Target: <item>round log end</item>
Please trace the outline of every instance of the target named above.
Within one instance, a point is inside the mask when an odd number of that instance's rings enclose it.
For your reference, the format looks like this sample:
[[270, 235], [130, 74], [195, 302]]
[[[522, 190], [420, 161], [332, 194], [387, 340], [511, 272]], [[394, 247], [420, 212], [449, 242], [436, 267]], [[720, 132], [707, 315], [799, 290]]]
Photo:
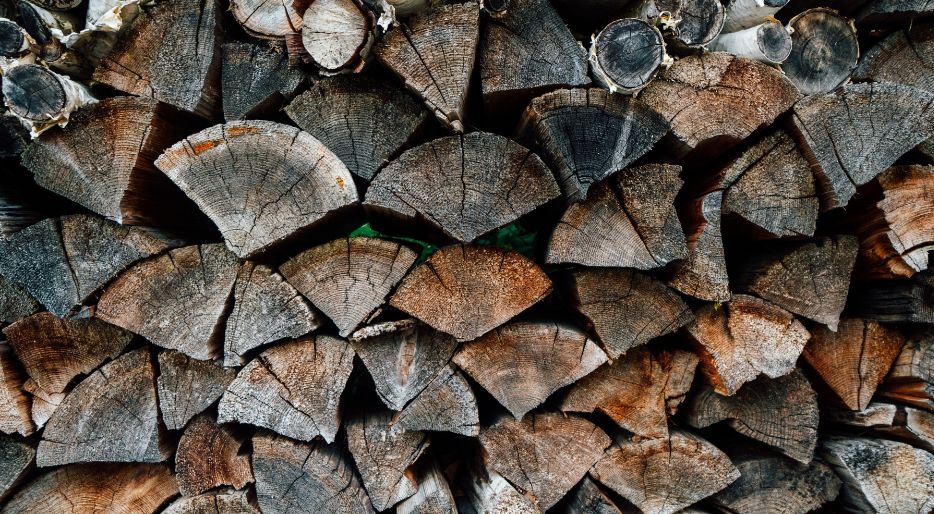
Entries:
[[792, 40], [792, 51], [782, 67], [786, 75], [798, 88], [804, 94], [818, 94], [831, 91], [848, 79], [858, 63], [859, 49], [856, 30], [852, 21], [838, 14], [835, 10], [824, 8], [817, 8], [805, 11], [791, 19], [788, 25]]
[[665, 57], [664, 41], [658, 29], [643, 20], [626, 18], [614, 21], [602, 30], [595, 39], [591, 53], [591, 61], [599, 81], [605, 83], [611, 91], [629, 93], [636, 92], [652, 80]]
[[775, 21], [764, 23], [757, 28], [757, 42], [759, 49], [764, 57], [771, 63], [782, 63], [788, 58], [792, 51], [792, 36], [780, 23]]
[[13, 57], [18, 56], [25, 48], [29, 48], [27, 47], [23, 30], [15, 23], [9, 20], [0, 19], [0, 56]]
[[31, 121], [45, 121], [56, 117], [66, 106], [67, 97], [64, 87], [54, 73], [39, 65], [28, 64], [15, 67], [9, 70], [3, 77], [2, 91], [7, 105], [14, 114]]

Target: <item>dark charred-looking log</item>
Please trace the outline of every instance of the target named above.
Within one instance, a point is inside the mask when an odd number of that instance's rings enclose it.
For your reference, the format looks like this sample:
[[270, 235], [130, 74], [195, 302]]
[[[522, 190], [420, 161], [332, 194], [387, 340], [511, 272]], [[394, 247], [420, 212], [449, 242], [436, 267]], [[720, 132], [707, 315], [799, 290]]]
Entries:
[[20, 484], [29, 471], [34, 461], [35, 451], [33, 447], [10, 436], [0, 436], [0, 501], [5, 500], [11, 491]]
[[918, 278], [923, 274], [919, 273], [912, 279], [874, 280], [860, 283], [859, 287], [848, 298], [846, 313], [855, 316], [873, 319], [880, 322], [901, 324], [910, 323], [934, 323], [934, 285]]
[[604, 490], [588, 474], [581, 481], [567, 496], [566, 505], [565, 509], [559, 512], [566, 514], [623, 514], [619, 508]]
[[249, 457], [239, 453], [242, 444], [227, 426], [219, 425], [207, 415], [200, 415], [189, 424], [180, 440], [175, 458], [176, 474], [180, 492], [185, 496], [195, 496], [220, 486], [228, 485], [240, 490], [253, 480]]
[[221, 84], [224, 119], [230, 121], [275, 112], [291, 99], [306, 79], [305, 74], [298, 70], [289, 67], [287, 57], [281, 49], [251, 43], [231, 42], [223, 45], [223, 60], [221, 74]]
[[[28, 316], [40, 310], [41, 306], [31, 295], [19, 286], [0, 274], [0, 321], [7, 323], [11, 323]], [[7, 273], [7, 269], [3, 269], [0, 273]]]
[[611, 91], [626, 94], [636, 93], [648, 84], [655, 76], [659, 68], [666, 59], [665, 47], [661, 32], [655, 27], [644, 20], [625, 18], [609, 23], [596, 37], [590, 50], [590, 60], [594, 75], [598, 83]]
[[156, 383], [159, 399], [160, 410], [164, 424], [169, 430], [182, 430], [190, 419], [206, 409], [218, 400], [236, 376], [236, 370], [222, 368], [213, 362], [193, 359], [179, 352], [160, 352], [158, 359], [160, 373]]
[[66, 119], [70, 111], [74, 109], [75, 92], [70, 81], [42, 66], [34, 64], [22, 64], [7, 69], [5, 73], [2, 88], [4, 103], [12, 113], [35, 124], [39, 124], [59, 119]]
[[704, 300], [713, 301], [728, 301], [731, 295], [721, 228], [721, 215], [723, 195], [722, 191], [715, 191], [692, 201], [683, 207], [681, 216], [686, 228], [687, 258], [674, 264], [668, 284], [682, 293]]
[[694, 49], [702, 49], [717, 37], [723, 29], [725, 18], [725, 12], [722, 3], [717, 0], [681, 0], [681, 4], [677, 11], [673, 14], [680, 19], [674, 30], [675, 36], [675, 44]]
[[827, 93], [846, 82], [857, 65], [859, 53], [856, 29], [852, 21], [840, 15], [834, 10], [823, 8], [815, 8], [801, 13], [789, 20], [788, 27], [792, 40], [792, 52], [782, 64], [781, 68], [802, 94], [809, 95]]

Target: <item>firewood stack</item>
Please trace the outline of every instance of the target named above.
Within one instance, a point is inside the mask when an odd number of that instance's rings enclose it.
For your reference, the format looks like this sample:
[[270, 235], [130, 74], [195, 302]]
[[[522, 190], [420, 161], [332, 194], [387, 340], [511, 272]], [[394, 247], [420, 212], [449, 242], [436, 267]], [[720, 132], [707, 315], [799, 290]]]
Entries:
[[931, 513], [934, 509], [934, 165], [934, 2], [902, 0], [468, 0], [0, 0], [0, 168], [0, 513], [523, 513], [830, 512]]

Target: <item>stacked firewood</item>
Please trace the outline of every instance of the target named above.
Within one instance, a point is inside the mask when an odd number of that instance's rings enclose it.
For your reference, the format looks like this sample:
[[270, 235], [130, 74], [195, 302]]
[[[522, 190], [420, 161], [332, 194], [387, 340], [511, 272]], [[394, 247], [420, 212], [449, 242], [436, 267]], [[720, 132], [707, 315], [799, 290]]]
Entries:
[[934, 20], [934, 2], [907, 0], [482, 0], [0, 0], [0, 69], [4, 104], [0, 129], [0, 513], [480, 513], [870, 512], [927, 514], [934, 511], [934, 238]]

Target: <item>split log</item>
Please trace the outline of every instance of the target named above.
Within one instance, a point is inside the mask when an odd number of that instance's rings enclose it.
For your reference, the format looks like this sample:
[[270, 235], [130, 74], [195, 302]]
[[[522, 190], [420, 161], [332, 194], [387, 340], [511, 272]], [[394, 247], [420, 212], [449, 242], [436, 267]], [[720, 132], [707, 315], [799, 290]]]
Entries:
[[8, 345], [0, 343], [0, 432], [7, 434], [18, 433], [24, 436], [30, 436], [34, 430], [31, 420], [29, 400], [22, 390], [24, 379], [19, 369], [19, 365]]
[[152, 98], [212, 120], [220, 105], [220, 38], [217, 34], [219, 30], [220, 13], [216, 1], [184, 0], [175, 2], [159, 4], [141, 13], [134, 23], [133, 29], [122, 38], [94, 71], [93, 80], [130, 94]]
[[334, 440], [340, 424], [340, 398], [352, 370], [354, 351], [345, 341], [322, 334], [275, 346], [265, 351], [244, 367], [222, 396], [218, 408], [219, 423], [238, 422], [267, 428], [294, 439], [310, 441], [319, 435], [329, 442]]
[[929, 512], [934, 506], [934, 456], [927, 452], [902, 443], [864, 438], [832, 438], [822, 443], [826, 457], [843, 481], [842, 506], [855, 511], [887, 513], [918, 512]]
[[[7, 237], [48, 217], [79, 209], [79, 207], [47, 190], [36, 185], [33, 176], [14, 162], [19, 160], [22, 152], [30, 142], [28, 129], [14, 116], [0, 114], [0, 160], [10, 161], [11, 169], [0, 177], [0, 235]], [[8, 129], [16, 129], [12, 134]]]
[[847, 81], [857, 65], [859, 58], [859, 47], [856, 30], [853, 21], [840, 15], [837, 11], [826, 8], [815, 8], [802, 12], [791, 19], [788, 24], [788, 30], [791, 34], [792, 48], [790, 55], [782, 64], [781, 69], [802, 94], [809, 95], [828, 93]]
[[13, 114], [17, 116], [30, 127], [32, 135], [35, 136], [56, 125], [66, 125], [73, 112], [83, 106], [96, 101], [85, 86], [37, 64], [23, 64], [13, 66], [5, 70], [2, 86], [3, 102]]
[[264, 265], [247, 260], [241, 267], [233, 288], [234, 298], [233, 307], [226, 321], [224, 344], [224, 366], [239, 366], [246, 362], [245, 355], [252, 350], [277, 340], [298, 338], [319, 328], [322, 324], [317, 314], [303, 297], [280, 275]]
[[565, 416], [555, 413], [536, 413], [520, 421], [507, 417], [481, 432], [480, 441], [486, 453], [490, 467], [527, 493], [543, 511], [552, 507], [574, 486], [601, 457], [611, 442], [610, 438], [595, 425], [581, 417]]
[[416, 476], [417, 490], [415, 494], [399, 503], [396, 507], [396, 514], [453, 514], [458, 512], [455, 501], [446, 479], [434, 459], [427, 458], [420, 465], [416, 466], [417, 470]]
[[149, 350], [138, 349], [110, 362], [83, 380], [71, 391], [48, 421], [37, 449], [36, 464], [41, 467], [84, 462], [161, 462], [172, 453], [166, 446], [159, 421], [154, 373]]
[[[28, 316], [40, 310], [41, 306], [30, 294], [4, 276], [0, 274], [0, 322], [7, 323], [11, 323]], [[0, 264], [0, 272], [8, 273], [7, 269]]]
[[195, 496], [220, 486], [228, 485], [240, 490], [253, 481], [249, 455], [240, 455], [241, 441], [236, 438], [229, 428], [218, 425], [212, 418], [202, 414], [193, 420], [186, 429], [180, 440], [175, 458], [176, 468], [176, 478], [181, 494], [185, 496]]
[[692, 398], [682, 411], [687, 424], [697, 428], [705, 428], [715, 423], [726, 420], [731, 428], [741, 434], [766, 444], [797, 461], [806, 464], [812, 460], [818, 437], [819, 414], [817, 396], [802, 372], [796, 370], [782, 377], [772, 378], [762, 377], [746, 384], [732, 396], [722, 396], [707, 386]]
[[761, 24], [764, 19], [770, 16], [773, 16], [787, 4], [789, 0], [734, 0], [727, 5], [725, 11], [725, 20], [723, 30], [724, 33], [731, 33], [740, 31]]
[[661, 32], [654, 26], [640, 19], [625, 18], [612, 22], [602, 29], [593, 41], [590, 51], [590, 63], [597, 82], [614, 93], [635, 94], [653, 80], [660, 67], [668, 58]]
[[458, 434], [469, 437], [476, 437], [480, 431], [479, 413], [475, 396], [467, 380], [451, 366], [445, 366], [417, 397], [412, 400], [399, 414], [394, 423], [408, 430], [440, 431]]
[[674, 264], [668, 284], [682, 293], [704, 300], [713, 301], [728, 301], [731, 295], [725, 257], [725, 252], [721, 229], [721, 217], [723, 192], [717, 191], [705, 195], [685, 205], [681, 213], [681, 219], [685, 221], [686, 230], [687, 258]]
[[[249, 43], [232, 42], [222, 45], [223, 57], [221, 75], [221, 84], [224, 118], [228, 121], [252, 117], [258, 115], [277, 111], [295, 96], [299, 88], [306, 80], [305, 74], [299, 70], [289, 67], [287, 57], [281, 49]], [[233, 6], [239, 2], [230, 2]], [[283, 0], [282, 4], [291, 3]]]
[[78, 464], [58, 468], [41, 475], [24, 486], [4, 507], [4, 514], [25, 514], [37, 512], [53, 512], [67, 514], [80, 514], [94, 511], [127, 514], [154, 514], [170, 499], [179, 493], [176, 483], [170, 470], [164, 465], [138, 464]]
[[354, 459], [362, 481], [375, 510], [382, 511], [415, 494], [417, 490], [412, 467], [429, 445], [427, 435], [422, 432], [406, 430], [392, 425], [392, 412], [381, 408], [376, 410], [357, 414], [347, 421], [346, 426], [348, 448]]
[[502, 324], [539, 301], [551, 292], [551, 281], [537, 265], [520, 254], [498, 248], [467, 245], [454, 245], [440, 249], [406, 276], [390, 300], [391, 305], [417, 318], [438, 330], [452, 335], [460, 341], [473, 340]]
[[179, 352], [160, 352], [158, 358], [160, 374], [157, 380], [157, 388], [161, 414], [166, 427], [171, 430], [182, 430], [188, 421], [217, 401], [235, 378], [237, 372], [232, 369], [225, 369], [211, 362], [193, 359]]
[[588, 190], [592, 185], [625, 168], [649, 151], [668, 131], [669, 127], [662, 117], [639, 100], [613, 95], [603, 88], [562, 89], [535, 98], [524, 112], [518, 132], [528, 139], [537, 140], [544, 158], [556, 172], [563, 192], [570, 202], [586, 199]]
[[32, 420], [38, 430], [44, 426], [58, 407], [66, 397], [68, 393], [50, 393], [40, 388], [34, 379], [30, 378], [22, 386], [22, 390], [29, 394], [32, 398], [31, 412]]
[[[606, 355], [595, 342], [590, 339], [585, 332], [569, 325], [552, 322], [514, 322], [502, 326], [461, 347], [452, 360], [511, 412], [515, 418], [521, 420], [525, 414], [544, 402], [552, 393], [584, 377], [607, 361]], [[542, 343], [551, 340], [551, 345]]]
[[645, 165], [624, 170], [602, 183], [592, 186], [586, 200], [572, 204], [562, 216], [551, 236], [546, 257], [546, 263], [575, 263], [589, 266], [634, 268], [644, 270], [664, 266], [674, 260], [685, 258], [687, 254], [685, 237], [673, 203], [683, 183], [679, 177], [681, 167], [670, 165]]
[[259, 510], [250, 502], [247, 491], [236, 491], [223, 490], [192, 497], [182, 497], [169, 504], [161, 514], [260, 514]]
[[230, 10], [235, 20], [251, 35], [263, 38], [274, 39], [280, 39], [291, 33], [301, 30], [303, 23], [302, 13], [297, 8], [294, 1], [288, 0], [278, 0], [274, 1], [260, 0], [230, 0]]
[[483, 101], [489, 113], [509, 110], [512, 106], [525, 104], [536, 94], [561, 87], [585, 86], [591, 83], [587, 71], [586, 52], [575, 39], [551, 4], [545, 0], [511, 0], [503, 15], [487, 17], [483, 28], [479, 52], [479, 63]]
[[646, 439], [623, 442], [610, 448], [600, 461], [596, 463], [590, 475], [631, 502], [646, 514], [672, 514], [723, 489], [741, 476], [727, 456], [710, 443], [690, 433], [678, 430], [672, 430], [668, 439]]
[[[561, 195], [550, 169], [533, 152], [500, 135], [482, 132], [474, 133], [439, 138], [407, 151], [387, 165], [372, 181], [366, 195], [365, 205], [378, 213], [403, 220], [407, 223], [423, 219], [455, 240], [469, 242], [510, 223]], [[450, 172], [459, 169], [460, 174]]]
[[882, 397], [934, 411], [934, 332], [927, 330], [909, 337], [892, 366], [880, 392]]
[[316, 82], [311, 88], [294, 99], [285, 109], [286, 114], [303, 130], [315, 137], [338, 156], [351, 173], [367, 181], [372, 179], [380, 168], [410, 140], [415, 132], [425, 125], [429, 114], [421, 103], [407, 93], [400, 90], [391, 82], [367, 76], [345, 76], [329, 78]]
[[[339, 159], [310, 134], [290, 126], [270, 121], [257, 120], [228, 123], [214, 126], [191, 136], [169, 148], [156, 161], [156, 166], [173, 180], [217, 226], [230, 249], [240, 257], [247, 257], [262, 252], [278, 242], [313, 228], [331, 212], [357, 201], [357, 192], [349, 172]], [[237, 164], [244, 161], [254, 163], [250, 169]]]
[[905, 323], [934, 323], [934, 284], [925, 284], [923, 280], [918, 280], [919, 272], [914, 280], [905, 279], [887, 280], [876, 280], [861, 283], [859, 288], [855, 290], [848, 300], [846, 311], [849, 315], [868, 318], [881, 322], [904, 324]]
[[934, 5], [925, 0], [873, 0], [860, 11], [856, 17], [857, 22], [863, 25], [873, 26], [885, 23], [913, 22], [917, 19], [930, 18], [934, 13]]
[[18, 486], [31, 469], [34, 461], [35, 449], [27, 444], [9, 436], [0, 436], [0, 501], [4, 500], [14, 488]]
[[417, 254], [406, 246], [389, 240], [355, 237], [339, 239], [307, 250], [293, 257], [280, 266], [280, 271], [287, 281], [335, 323], [342, 337], [349, 335], [379, 307], [385, 302], [386, 297], [407, 272], [417, 258]]
[[256, 491], [258, 503], [262, 512], [339, 512], [351, 514], [370, 514], [374, 512], [366, 493], [354, 471], [352, 460], [337, 446], [320, 442], [303, 443], [272, 435], [257, 434], [253, 438], [253, 467], [256, 480]]
[[694, 353], [678, 350], [653, 352], [643, 346], [633, 350], [624, 356], [577, 381], [568, 391], [559, 406], [562, 411], [587, 413], [598, 410], [608, 416], [622, 428], [639, 436], [653, 438], [668, 438], [668, 416], [673, 414], [691, 387], [698, 360]]
[[312, 60], [325, 74], [338, 73], [344, 71], [356, 72], [361, 70], [375, 36], [374, 30], [375, 20], [371, 12], [358, 0], [317, 0], [310, 3], [304, 13], [301, 31], [301, 37], [304, 48]]
[[675, 151], [683, 156], [692, 152], [721, 154], [762, 126], [770, 124], [793, 104], [798, 94], [793, 85], [777, 70], [762, 63], [718, 52], [681, 58], [642, 91], [641, 98], [648, 106], [657, 111], [670, 123], [675, 142]]
[[782, 244], [761, 249], [744, 261], [732, 280], [738, 290], [752, 293], [780, 307], [828, 326], [832, 330], [836, 330], [846, 299], [857, 251], [857, 239], [851, 236], [831, 236], [818, 238], [812, 242], [787, 245]]
[[180, 247], [166, 254], [140, 262], [122, 274], [106, 288], [97, 305], [95, 316], [103, 320], [141, 335], [159, 346], [180, 351], [197, 359], [209, 359], [217, 356], [220, 337], [223, 329], [222, 317], [237, 275], [238, 263], [236, 257], [219, 244]]
[[934, 64], [930, 57], [934, 51], [934, 24], [911, 24], [909, 27], [892, 33], [867, 51], [860, 61], [852, 76], [855, 82], [890, 82], [908, 85], [934, 92], [934, 69]]
[[401, 78], [409, 89], [419, 96], [444, 125], [456, 132], [464, 132], [466, 98], [479, 38], [479, 11], [474, 3], [466, 3], [439, 6], [410, 18], [406, 24], [399, 24], [389, 31], [375, 49], [375, 55], [378, 60]]
[[589, 320], [611, 359], [616, 359], [631, 349], [646, 343], [652, 339], [670, 333], [687, 324], [693, 319], [690, 309], [678, 295], [660, 282], [648, 276], [631, 270], [613, 269], [580, 269], [572, 272], [573, 292], [576, 308]]
[[808, 330], [789, 312], [765, 301], [748, 295], [736, 294], [729, 303], [720, 306], [706, 305], [695, 313], [696, 321], [687, 330], [696, 343], [702, 371], [718, 394], [734, 395], [742, 385], [755, 379], [762, 374], [774, 379], [786, 375], [794, 370], [797, 361], [810, 337]]
[[868, 431], [875, 435], [899, 440], [930, 452], [934, 452], [934, 414], [915, 408], [885, 403], [872, 402], [863, 411], [853, 411], [842, 409], [827, 409], [822, 414], [822, 420], [840, 426], [856, 429], [861, 433]]
[[850, 84], [828, 94], [811, 96], [795, 105], [793, 122], [822, 188], [822, 208], [827, 209], [846, 206], [858, 186], [867, 183], [892, 165], [902, 155], [934, 134], [934, 93], [898, 84], [880, 83], [876, 84]]
[[377, 393], [385, 405], [395, 411], [401, 411], [414, 399], [425, 390], [452, 358], [458, 342], [452, 337], [413, 320], [403, 320], [372, 325], [355, 332], [350, 338], [350, 342], [374, 381]]
[[568, 496], [565, 510], [561, 511], [565, 514], [622, 514], [622, 512], [613, 501], [588, 474], [581, 481], [578, 485]]
[[520, 514], [541, 514], [542, 512], [533, 501], [515, 489], [504, 477], [492, 470], [486, 469], [479, 469], [468, 474], [461, 485], [464, 495], [458, 497], [457, 512], [465, 514], [482, 514], [497, 513]]
[[852, 410], [862, 410], [867, 407], [877, 387], [882, 381], [901, 350], [905, 339], [896, 331], [872, 321], [857, 319], [843, 319], [837, 332], [832, 332], [824, 327], [815, 327], [812, 331], [812, 339], [803, 352], [804, 359], [817, 373], [824, 382], [846, 407]]
[[729, 53], [739, 57], [751, 59], [769, 64], [782, 64], [790, 55], [793, 48], [792, 36], [784, 26], [779, 21], [772, 19], [755, 26], [731, 33], [721, 35], [709, 45], [711, 50]]

